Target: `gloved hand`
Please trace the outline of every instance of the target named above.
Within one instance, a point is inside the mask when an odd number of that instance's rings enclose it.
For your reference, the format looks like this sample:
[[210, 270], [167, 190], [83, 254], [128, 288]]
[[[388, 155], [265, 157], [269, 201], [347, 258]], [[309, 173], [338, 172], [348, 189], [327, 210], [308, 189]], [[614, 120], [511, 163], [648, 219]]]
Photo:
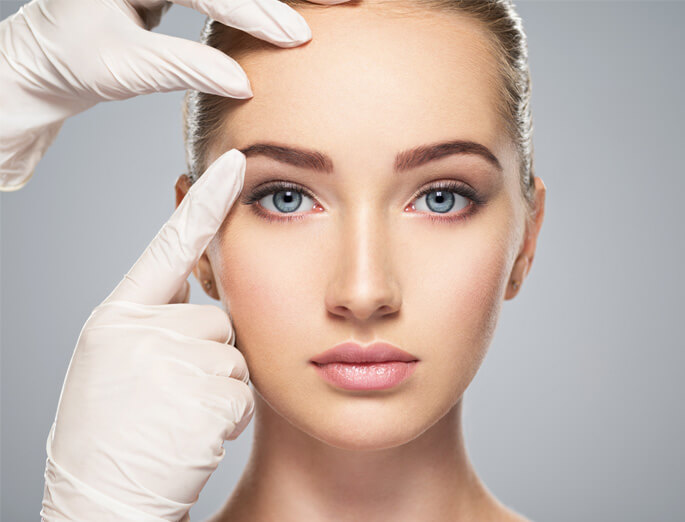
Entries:
[[[149, 31], [158, 25], [162, 15], [172, 3], [161, 0], [32, 0], [13, 15], [0, 22], [0, 190], [9, 191], [23, 187], [32, 176], [36, 166], [68, 117], [75, 115], [102, 101], [121, 100], [148, 93], [192, 89], [212, 94], [244, 99], [252, 96], [247, 76], [235, 61], [219, 50], [196, 42]], [[311, 39], [310, 29], [300, 14], [279, 0], [173, 0], [178, 4], [196, 9], [226, 25], [237, 28], [281, 47], [294, 47]], [[309, 0], [320, 4], [337, 4], [341, 0]]]
[[243, 355], [233, 346], [235, 335], [229, 316], [218, 306], [188, 304], [188, 276], [226, 216], [243, 187], [246, 158], [240, 151], [233, 149], [220, 156], [189, 190], [179, 206], [116, 288], [91, 313], [80, 334], [67, 371], [54, 422], [48, 435], [44, 495], [41, 513], [43, 522], [67, 521], [98, 522], [189, 520], [188, 512], [210, 476], [224, 456], [223, 440], [234, 440], [251, 421], [255, 399], [248, 384], [249, 374]]

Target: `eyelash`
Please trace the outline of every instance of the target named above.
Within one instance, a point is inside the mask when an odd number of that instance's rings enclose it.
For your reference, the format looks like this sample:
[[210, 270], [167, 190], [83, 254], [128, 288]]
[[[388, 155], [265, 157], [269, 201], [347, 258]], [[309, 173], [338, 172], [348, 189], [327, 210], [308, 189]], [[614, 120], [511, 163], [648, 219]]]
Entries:
[[[412, 201], [432, 192], [437, 191], [453, 192], [470, 200], [470, 204], [461, 212], [448, 217], [439, 217], [439, 214], [430, 213], [427, 218], [435, 222], [456, 222], [467, 218], [474, 214], [478, 207], [483, 205], [485, 201], [470, 185], [454, 180], [437, 181], [422, 189], [412, 196]], [[291, 216], [276, 214], [260, 209], [261, 205], [253, 205], [264, 197], [282, 191], [293, 191], [303, 194], [316, 201], [315, 196], [308, 190], [303, 187], [293, 183], [284, 181], [274, 181], [257, 189], [254, 193], [245, 197], [242, 203], [251, 206], [258, 215], [270, 222], [283, 222], [298, 221], [304, 218], [306, 214], [295, 214]]]

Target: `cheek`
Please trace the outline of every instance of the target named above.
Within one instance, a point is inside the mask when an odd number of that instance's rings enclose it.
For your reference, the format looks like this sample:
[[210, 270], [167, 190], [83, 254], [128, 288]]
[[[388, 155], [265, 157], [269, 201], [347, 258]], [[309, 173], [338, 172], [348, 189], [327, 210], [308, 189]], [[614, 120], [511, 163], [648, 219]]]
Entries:
[[268, 225], [254, 225], [253, 218], [243, 217], [228, 222], [220, 239], [218, 254], [219, 259], [217, 275], [223, 290], [224, 306], [230, 311], [236, 334], [236, 346], [244, 354], [251, 370], [252, 381], [258, 386], [258, 380], [264, 380], [265, 374], [287, 365], [305, 365], [311, 355], [301, 341], [309, 336], [310, 318], [321, 312], [314, 304], [315, 296], [321, 294], [308, 283], [313, 272], [319, 264], [316, 251], [302, 246], [311, 244], [311, 235], [302, 237], [287, 232], [285, 228], [272, 228]]
[[[430, 272], [430, 286], [435, 291], [424, 294], [424, 298], [441, 304], [426, 307], [434, 310], [449, 328], [457, 341], [472, 345], [478, 340], [483, 341], [491, 335], [498, 315], [504, 283], [507, 275], [509, 262], [508, 248], [491, 236], [469, 233], [467, 237], [455, 242], [447, 255], [432, 261], [436, 265], [435, 270]], [[443, 292], [437, 292], [441, 287]]]
[[448, 390], [454, 400], [463, 393], [482, 363], [494, 333], [511, 267], [512, 235], [510, 229], [502, 225], [507, 221], [496, 219], [482, 221], [448, 231], [435, 229], [423, 232], [420, 247], [412, 249], [412, 256], [404, 266], [413, 267], [413, 277], [410, 271], [404, 274], [403, 305], [411, 316], [412, 338], [422, 349], [426, 368], [431, 365], [437, 389]]

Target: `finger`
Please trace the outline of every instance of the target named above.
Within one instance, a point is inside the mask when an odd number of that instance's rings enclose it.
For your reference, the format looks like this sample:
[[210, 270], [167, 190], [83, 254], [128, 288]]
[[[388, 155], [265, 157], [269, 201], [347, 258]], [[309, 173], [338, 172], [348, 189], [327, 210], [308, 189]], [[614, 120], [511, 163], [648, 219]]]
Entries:
[[144, 305], [127, 301], [110, 301], [96, 307], [92, 314], [91, 326], [102, 326], [122, 324], [143, 324], [151, 327], [172, 330], [183, 335], [193, 338], [209, 340], [225, 344], [233, 335], [233, 327], [228, 315], [219, 306], [182, 303], [178, 303], [158, 305]]
[[282, 47], [292, 47], [300, 45], [310, 40], [312, 36], [310, 28], [302, 16], [291, 7], [278, 0], [173, 0], [176, 4], [195, 9], [228, 26], [235, 27], [256, 37]]
[[192, 186], [170, 218], [162, 227], [123, 279], [103, 302], [122, 300], [145, 304], [167, 304], [177, 293], [221, 225], [243, 187], [246, 158], [238, 149], [231, 149], [219, 157]]
[[[199, 407], [210, 412], [225, 422], [224, 428], [221, 435], [224, 440], [234, 440], [246, 428], [255, 412], [254, 395], [249, 385], [244, 381], [220, 377], [210, 376], [203, 378], [198, 382], [197, 378], [179, 375], [175, 377], [173, 392], [178, 398], [185, 412], [186, 402], [190, 402], [192, 406]], [[203, 421], [201, 416], [198, 420]]]
[[[107, 373], [112, 371], [111, 365], [142, 375], [151, 373], [160, 378], [185, 374], [200, 376], [220, 376], [248, 382], [249, 374], [246, 359], [240, 351], [233, 346], [210, 340], [187, 336], [174, 330], [154, 326], [145, 322], [135, 324], [95, 324], [83, 329], [79, 338], [79, 343], [85, 343], [97, 348], [99, 361], [107, 361], [91, 377], [95, 380], [101, 372]], [[131, 344], [132, 334], [136, 335], [136, 342]]]
[[[210, 94], [245, 99], [252, 97], [249, 79], [240, 65], [233, 59], [218, 49], [193, 41], [167, 35], [142, 30], [135, 33], [136, 45], [130, 49], [131, 59], [129, 63], [136, 64], [136, 70], [126, 76], [125, 92], [129, 95], [133, 93], [137, 95], [191, 89]], [[278, 0], [224, 0], [220, 1], [194, 0], [176, 0], [179, 4], [196, 9], [225, 24], [239, 29], [283, 47], [297, 46], [311, 39], [311, 30], [302, 16], [289, 6]], [[159, 0], [132, 0], [132, 6], [139, 12], [164, 13], [170, 4]], [[332, 4], [341, 3], [337, 0], [320, 0], [314, 3]]]
[[243, 432], [253, 417], [255, 406], [254, 395], [247, 381], [240, 382], [234, 381], [229, 385], [231, 388], [229, 396], [233, 398], [232, 404], [233, 408], [232, 418], [236, 419], [240, 419], [230, 431], [223, 434], [224, 440], [233, 441]]
[[[181, 367], [188, 368], [189, 363], [197, 369], [196, 373], [201, 375], [227, 377], [247, 383], [249, 379], [249, 373], [246, 361], [242, 353], [234, 347], [226, 344], [200, 339], [191, 339], [171, 330], [158, 330], [155, 334], [158, 341], [155, 345], [149, 345], [141, 346], [140, 350], [150, 349], [154, 351], [150, 356], [154, 358], [158, 371], [162, 365], [171, 365], [176, 368]], [[138, 357], [144, 357], [141, 353]]]
[[[301, 15], [289, 6], [280, 2], [262, 0], [258, 2], [254, 0], [247, 7], [258, 8], [254, 13], [249, 11], [238, 13], [238, 8], [245, 9], [245, 5], [237, 6], [237, 0], [225, 0], [209, 3], [196, 0], [174, 0], [178, 4], [195, 9], [226, 25], [235, 27], [280, 46], [288, 47], [301, 44], [311, 39], [311, 31]], [[169, 9], [171, 2], [164, 0], [127, 0], [137, 11], [147, 29], [152, 29], [158, 25], [163, 14]], [[312, 3], [323, 5], [335, 5], [347, 2], [350, 0], [308, 0]], [[254, 28], [253, 18], [260, 17], [257, 21], [260, 27]], [[263, 5], [269, 7], [268, 12], [262, 9]], [[249, 24], [245, 24], [245, 20], [250, 20]]]
[[249, 79], [243, 69], [234, 59], [217, 49], [194, 41], [162, 34], [145, 31], [141, 29], [136, 34], [138, 42], [129, 49], [130, 56], [126, 63], [135, 64], [135, 74], [127, 74], [126, 90], [137, 95], [191, 89], [215, 95], [244, 99], [252, 97]]

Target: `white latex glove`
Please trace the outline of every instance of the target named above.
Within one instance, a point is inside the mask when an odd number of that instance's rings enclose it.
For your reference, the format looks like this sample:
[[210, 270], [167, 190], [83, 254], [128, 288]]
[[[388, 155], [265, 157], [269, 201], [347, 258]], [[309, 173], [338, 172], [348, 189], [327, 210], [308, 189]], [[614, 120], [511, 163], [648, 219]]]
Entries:
[[248, 384], [249, 374], [243, 355], [233, 346], [235, 334], [229, 317], [220, 306], [187, 304], [189, 289], [187, 278], [243, 188], [246, 159], [240, 151], [233, 149], [221, 155], [193, 185], [171, 217], [116, 288], [90, 315], [80, 334], [66, 374], [54, 422], [48, 435], [44, 493], [41, 515], [45, 522], [66, 521], [100, 522], [189, 520], [188, 512], [210, 476], [224, 456], [223, 440], [234, 440], [251, 421], [255, 399]]
[[[102, 101], [121, 100], [148, 93], [192, 89], [212, 94], [244, 99], [252, 96], [247, 76], [237, 62], [218, 50], [197, 42], [148, 31], [158, 25], [162, 15], [172, 3], [161, 0], [32, 0], [13, 15], [0, 22], [0, 190], [8, 191], [20, 189], [32, 176], [36, 166], [68, 117], [75, 115]], [[294, 47], [311, 39], [311, 32], [303, 17], [290, 7], [277, 0], [173, 0], [178, 4], [193, 8], [226, 25], [234, 27], [281, 47]], [[321, 4], [338, 4], [342, 0], [309, 0]]]

